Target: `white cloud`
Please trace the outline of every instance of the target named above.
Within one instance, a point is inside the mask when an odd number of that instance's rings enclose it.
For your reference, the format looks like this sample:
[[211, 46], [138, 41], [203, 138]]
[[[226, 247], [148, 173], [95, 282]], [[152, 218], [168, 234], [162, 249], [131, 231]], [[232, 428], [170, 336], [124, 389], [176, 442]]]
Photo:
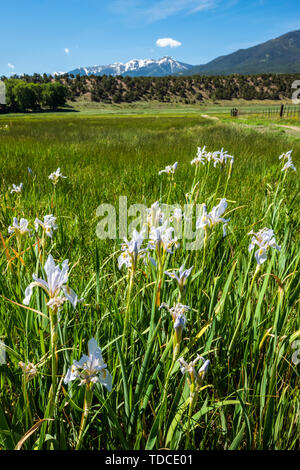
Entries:
[[69, 48], [65, 48], [64, 51], [66, 54], [69, 54], [70, 52]]
[[174, 48], [178, 47], [182, 45], [182, 43], [178, 41], [171, 38], [161, 38], [156, 41], [156, 46], [159, 47], [169, 47]]
[[15, 67], [13, 64], [9, 63], [7, 64], [10, 69], [14, 69]]

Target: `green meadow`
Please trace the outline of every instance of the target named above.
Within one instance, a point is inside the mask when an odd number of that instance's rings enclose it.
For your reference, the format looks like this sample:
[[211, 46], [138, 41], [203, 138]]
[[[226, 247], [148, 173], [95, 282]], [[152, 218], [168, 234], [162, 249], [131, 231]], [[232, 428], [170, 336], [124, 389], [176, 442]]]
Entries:
[[[107, 113], [61, 113], [38, 115], [1, 116], [0, 121], [0, 341], [0, 449], [171, 449], [242, 450], [299, 449], [300, 418], [299, 383], [300, 365], [299, 266], [299, 168], [300, 142], [282, 133], [261, 132], [225, 121], [205, 119], [196, 110], [126, 115]], [[208, 213], [225, 198], [227, 202], [226, 211], [220, 216], [228, 220], [224, 237], [221, 222], [196, 229], [196, 211], [192, 216], [193, 229], [202, 240], [197, 250], [188, 250], [186, 236], [170, 245], [149, 246], [146, 237], [140, 248], [148, 249], [136, 257], [136, 265], [117, 267], [124, 237], [117, 231], [115, 240], [100, 240], [95, 230], [101, 219], [96, 208], [105, 203], [115, 207], [118, 229], [120, 196], [126, 196], [128, 205], [143, 204], [149, 208], [154, 203], [206, 205]], [[28, 305], [24, 304], [26, 287], [33, 281], [32, 275], [46, 280], [45, 264], [50, 253], [60, 267], [64, 260], [69, 259], [68, 284], [82, 300], [74, 306], [66, 300], [52, 308], [46, 290], [35, 285]], [[92, 337], [96, 340], [107, 368], [91, 377], [82, 372], [67, 384], [64, 379], [70, 366], [88, 352], [88, 342]], [[267, 246], [265, 262], [258, 264], [255, 254], [259, 247], [249, 251], [250, 231], [257, 233], [265, 227], [272, 230], [280, 250]], [[234, 163], [190, 165], [200, 146], [210, 152], [224, 150], [234, 157]], [[170, 310], [178, 304], [186, 305], [186, 322], [179, 335]], [[34, 221], [50, 214], [55, 217], [57, 227], [50, 238]], [[187, 269], [193, 267], [184, 287], [165, 272], [177, 272], [182, 265]], [[15, 217], [27, 219], [29, 232], [9, 231]], [[281, 171], [286, 161], [278, 157], [290, 150], [295, 169]], [[173, 176], [158, 172], [176, 161], [179, 165]], [[49, 175], [59, 167], [63, 176], [54, 184]], [[19, 193], [11, 192], [12, 184], [24, 186]], [[104, 382], [109, 373], [112, 377], [111, 388]], [[191, 366], [183, 371], [181, 357]], [[206, 370], [199, 370], [208, 359]]]

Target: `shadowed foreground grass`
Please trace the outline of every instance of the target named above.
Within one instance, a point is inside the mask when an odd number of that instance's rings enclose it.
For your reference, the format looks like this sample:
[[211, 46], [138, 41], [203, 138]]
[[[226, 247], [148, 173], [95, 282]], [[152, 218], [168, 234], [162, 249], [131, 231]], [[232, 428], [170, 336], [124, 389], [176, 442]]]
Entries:
[[[5, 345], [6, 362], [0, 366], [0, 446], [4, 449], [24, 448], [87, 449], [299, 449], [299, 367], [292, 358], [300, 347], [299, 290], [299, 217], [298, 172], [281, 172], [282, 164], [277, 157], [292, 147], [286, 138], [188, 116], [170, 116], [42, 117], [24, 117], [1, 119], [1, 125], [8, 124], [8, 129], [0, 129], [1, 195], [0, 218], [1, 244], [0, 271], [0, 338]], [[156, 201], [183, 204], [194, 183], [196, 187], [189, 199], [194, 203], [206, 203], [209, 211], [226, 196], [228, 205], [224, 218], [228, 219], [227, 236], [223, 239], [221, 223], [210, 229], [199, 251], [184, 250], [187, 239], [171, 254], [165, 253], [160, 271], [156, 253], [157, 267], [140, 261], [133, 276], [125, 268], [118, 270], [121, 240], [99, 240], [96, 235], [97, 207], [103, 203], [113, 204], [118, 212], [119, 196], [126, 196], [128, 205], [135, 203], [150, 205]], [[44, 291], [35, 287], [28, 310], [22, 303], [33, 273], [40, 278], [45, 276], [43, 266], [50, 252], [57, 263], [70, 259], [69, 285], [84, 301], [73, 308], [67, 301], [54, 321]], [[63, 381], [69, 366], [87, 352], [87, 342], [95, 337], [112, 378], [112, 392], [98, 383], [93, 390], [74, 381], [67, 386]], [[268, 249], [268, 257], [259, 270], [253, 252], [248, 252], [251, 228], [256, 232], [263, 227], [272, 228], [281, 251]], [[223, 148], [235, 157], [232, 173], [227, 185], [228, 167], [199, 166], [198, 175], [190, 162], [204, 145], [211, 151]], [[186, 375], [182, 374], [177, 359], [182, 356], [189, 364], [198, 354], [211, 361], [197, 393], [192, 396]], [[179, 302], [190, 307], [178, 352], [173, 353], [174, 327], [171, 314], [158, 306], [164, 302], [171, 307]], [[34, 220], [53, 213], [58, 227], [51, 239], [35, 232]], [[176, 270], [183, 264], [193, 269], [184, 292], [163, 272]], [[29, 219], [32, 236], [17, 237], [7, 233], [15, 217]], [[19, 361], [35, 364], [37, 372], [30, 381], [22, 371]], [[173, 181], [158, 171], [175, 162], [179, 163]], [[58, 166], [65, 177], [54, 187], [48, 177]], [[298, 171], [300, 146], [294, 141], [292, 159]], [[21, 194], [10, 193], [9, 187], [23, 182]]]

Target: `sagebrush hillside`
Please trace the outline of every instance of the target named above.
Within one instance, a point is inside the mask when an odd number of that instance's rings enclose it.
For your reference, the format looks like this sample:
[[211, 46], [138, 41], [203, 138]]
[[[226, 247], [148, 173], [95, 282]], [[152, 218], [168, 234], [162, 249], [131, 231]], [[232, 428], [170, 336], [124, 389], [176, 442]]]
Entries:
[[178, 77], [174, 76], [162, 77], [142, 77], [84, 76], [76, 75], [76, 77], [67, 74], [54, 77], [36, 74], [32, 76], [25, 75], [20, 78], [6, 79], [7, 90], [15, 90], [16, 84], [18, 88], [18, 96], [9, 96], [12, 94], [7, 92], [7, 100], [8, 108], [15, 111], [26, 110], [37, 110], [44, 107], [42, 88], [51, 84], [64, 86], [63, 100], [55, 101], [55, 106], [62, 106], [65, 99], [74, 102], [81, 100], [93, 102], [108, 103], [156, 102], [193, 104], [210, 101], [240, 99], [249, 100], [286, 100], [291, 98], [293, 82], [298, 79], [298, 75], [292, 74], [233, 75], [229, 76], [206, 76]]
[[83, 96], [92, 101], [115, 103], [141, 101], [149, 101], [195, 103], [208, 100], [253, 99], [264, 100], [269, 99], [276, 100], [291, 98], [292, 83], [299, 77], [295, 75], [283, 75], [265, 74], [260, 76], [243, 76], [239, 75], [218, 77], [214, 76], [172, 77], [113, 77], [109, 76], [97, 77], [81, 77], [77, 76], [73, 79], [67, 76], [61, 78], [62, 82], [68, 86], [70, 99], [75, 100]]

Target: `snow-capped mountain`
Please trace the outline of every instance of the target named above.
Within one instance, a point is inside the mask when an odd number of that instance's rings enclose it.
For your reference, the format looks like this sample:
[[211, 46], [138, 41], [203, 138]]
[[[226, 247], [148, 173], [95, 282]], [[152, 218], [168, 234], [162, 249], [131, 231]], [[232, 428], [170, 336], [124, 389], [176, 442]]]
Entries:
[[68, 72], [68, 74], [78, 75], [84, 75], [88, 76], [93, 75], [109, 75], [116, 76], [120, 75], [125, 76], [164, 76], [181, 72], [185, 72], [194, 66], [183, 63], [169, 57], [164, 57], [158, 60], [150, 59], [133, 59], [125, 63], [118, 62], [108, 65], [98, 65], [86, 67], [81, 67]]

